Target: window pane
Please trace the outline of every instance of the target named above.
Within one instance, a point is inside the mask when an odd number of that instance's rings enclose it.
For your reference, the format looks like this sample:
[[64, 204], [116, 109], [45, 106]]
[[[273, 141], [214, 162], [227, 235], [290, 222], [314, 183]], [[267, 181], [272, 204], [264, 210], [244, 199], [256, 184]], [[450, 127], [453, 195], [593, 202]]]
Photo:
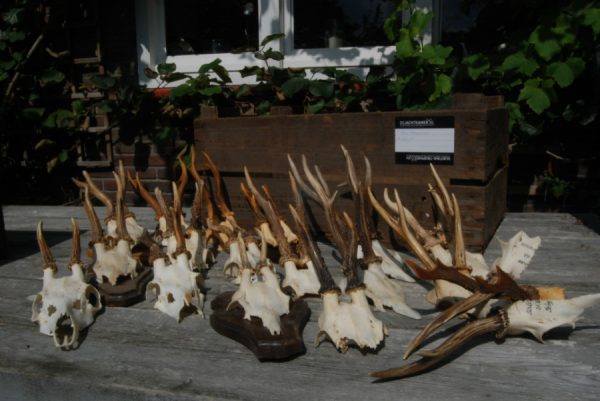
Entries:
[[238, 48], [249, 48], [256, 49], [258, 45], [258, 11], [257, 0], [210, 0], [206, 1], [184, 0], [165, 0], [167, 55], [200, 54], [226, 53]]
[[385, 20], [393, 11], [393, 0], [295, 0], [294, 5], [294, 45], [296, 49], [337, 47], [348, 46], [366, 46], [389, 45], [390, 43], [383, 31], [383, 24]]

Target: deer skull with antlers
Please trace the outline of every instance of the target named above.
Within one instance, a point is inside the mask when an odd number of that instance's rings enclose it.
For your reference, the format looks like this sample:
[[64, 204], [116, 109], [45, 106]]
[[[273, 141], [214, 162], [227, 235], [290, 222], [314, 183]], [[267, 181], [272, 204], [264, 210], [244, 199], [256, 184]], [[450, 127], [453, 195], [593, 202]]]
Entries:
[[71, 219], [73, 227], [73, 240], [69, 265], [71, 275], [58, 278], [56, 263], [46, 242], [43, 234], [42, 223], [38, 223], [37, 234], [37, 240], [43, 260], [43, 288], [35, 297], [32, 307], [32, 321], [38, 323], [41, 333], [52, 336], [57, 347], [70, 348], [77, 342], [80, 332], [94, 322], [95, 316], [102, 307], [101, 298], [99, 292], [85, 281], [83, 268], [83, 264], [80, 259], [80, 247], [79, 228], [75, 220]]

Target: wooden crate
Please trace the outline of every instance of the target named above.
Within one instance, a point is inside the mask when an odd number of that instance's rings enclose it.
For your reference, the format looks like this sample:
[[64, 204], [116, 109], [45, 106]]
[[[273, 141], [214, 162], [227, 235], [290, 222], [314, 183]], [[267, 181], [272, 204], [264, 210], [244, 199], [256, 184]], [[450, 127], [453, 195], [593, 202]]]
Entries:
[[[396, 117], [454, 117], [455, 148], [453, 165], [435, 166], [448, 189], [456, 195], [462, 210], [466, 243], [470, 249], [480, 250], [486, 246], [502, 219], [506, 208], [508, 143], [507, 114], [502, 98], [470, 94], [454, 96], [452, 108], [441, 110], [305, 115], [284, 115], [257, 117], [201, 118], [195, 121], [195, 133], [196, 149], [208, 152], [221, 171], [230, 204], [242, 224], [251, 224], [253, 219], [238, 184], [243, 180], [243, 165], [247, 166], [258, 184], [267, 183], [283, 211], [287, 212], [287, 203], [292, 200], [289, 188], [287, 153], [299, 163], [301, 154], [305, 154], [311, 164], [318, 164], [326, 180], [333, 186], [346, 180], [345, 163], [339, 145], [343, 144], [350, 152], [358, 168], [362, 169], [362, 154], [368, 156], [372, 164], [374, 191], [380, 198], [384, 187], [397, 188], [405, 204], [426, 227], [432, 222], [430, 197], [427, 192], [427, 182], [433, 182], [428, 165], [396, 164], [394, 152], [394, 132]], [[311, 205], [317, 226], [324, 228], [322, 216], [318, 207]], [[388, 228], [381, 221], [378, 228], [389, 238]], [[342, 196], [340, 204], [345, 208], [350, 207], [350, 201]]]

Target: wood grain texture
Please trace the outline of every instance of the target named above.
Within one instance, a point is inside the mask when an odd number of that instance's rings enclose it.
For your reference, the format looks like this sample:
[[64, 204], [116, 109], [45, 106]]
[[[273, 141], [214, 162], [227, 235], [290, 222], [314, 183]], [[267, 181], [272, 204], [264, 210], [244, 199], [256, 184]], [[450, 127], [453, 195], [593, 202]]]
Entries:
[[[128, 308], [109, 308], [99, 315], [77, 350], [66, 352], [55, 348], [50, 337], [42, 335], [30, 320], [32, 295], [41, 289], [41, 261], [35, 241], [35, 228], [38, 220], [43, 220], [47, 239], [58, 262], [60, 272], [65, 274], [70, 244], [70, 216], [76, 216], [83, 230], [83, 245], [89, 240], [88, 225], [82, 208], [67, 207], [3, 206], [11, 256], [0, 264], [0, 399], [5, 400], [57, 400], [76, 399], [99, 400], [313, 400], [389, 400], [393, 399], [446, 400], [596, 400], [600, 391], [600, 310], [598, 306], [588, 309], [574, 331], [563, 329], [552, 331], [543, 345], [529, 336], [507, 338], [502, 344], [486, 338], [459, 352], [454, 360], [430, 373], [401, 381], [373, 384], [367, 372], [402, 365], [402, 352], [414, 336], [431, 318], [434, 312], [424, 299], [427, 284], [403, 284], [408, 303], [425, 315], [419, 322], [389, 312], [374, 312], [391, 330], [378, 354], [362, 354], [354, 348], [342, 355], [327, 341], [316, 348], [312, 344], [317, 333], [321, 302], [318, 298], [306, 299], [313, 312], [304, 332], [307, 351], [305, 355], [284, 363], [260, 363], [244, 346], [217, 334], [206, 319], [191, 315], [180, 323], [156, 310], [146, 301]], [[506, 239], [523, 228], [530, 236], [542, 235], [542, 244], [522, 279], [525, 283], [563, 285], [569, 297], [600, 291], [600, 236], [586, 226], [586, 221], [567, 214], [507, 214], [495, 237]], [[221, 274], [224, 255], [220, 255], [217, 263], [208, 273], [205, 313], [210, 314], [210, 302], [217, 294], [236, 288]], [[341, 278], [332, 247], [321, 244], [326, 261], [337, 279]], [[152, 210], [132, 208], [148, 228], [154, 225]], [[498, 243], [493, 240], [485, 254], [490, 263], [500, 252]], [[444, 339], [437, 337], [431, 347]]]
[[[197, 151], [206, 151], [221, 171], [232, 207], [244, 219], [250, 219], [251, 215], [239, 187], [239, 182], [243, 180], [243, 166], [247, 167], [260, 184], [267, 183], [285, 208], [291, 198], [287, 174], [289, 167], [286, 155], [290, 154], [299, 168], [301, 155], [305, 155], [310, 165], [317, 164], [327, 181], [334, 186], [346, 180], [345, 161], [339, 145], [347, 147], [359, 171], [363, 169], [363, 154], [371, 161], [374, 189], [380, 196], [384, 187], [397, 188], [407, 206], [422, 220], [431, 220], [431, 204], [426, 185], [433, 179], [428, 165], [410, 165], [396, 164], [394, 156], [394, 131], [396, 117], [452, 116], [455, 123], [455, 142], [454, 165], [436, 165], [438, 173], [450, 192], [454, 192], [460, 204], [472, 212], [464, 222], [466, 244], [474, 250], [480, 250], [485, 247], [502, 218], [506, 208], [506, 168], [508, 161], [508, 116], [501, 97], [488, 97], [478, 94], [455, 95], [452, 108], [442, 110], [304, 115], [276, 115], [260, 117], [212, 118], [200, 118], [195, 121], [195, 139]], [[315, 210], [316, 222], [324, 226], [319, 212]], [[203, 169], [202, 158], [198, 157], [198, 168]]]

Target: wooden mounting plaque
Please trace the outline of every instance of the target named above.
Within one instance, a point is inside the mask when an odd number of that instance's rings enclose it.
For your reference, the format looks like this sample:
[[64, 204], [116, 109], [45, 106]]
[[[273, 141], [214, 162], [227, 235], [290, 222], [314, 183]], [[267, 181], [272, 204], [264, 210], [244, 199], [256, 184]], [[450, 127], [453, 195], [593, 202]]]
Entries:
[[237, 303], [227, 309], [234, 291], [219, 294], [211, 303], [213, 312], [210, 318], [210, 324], [218, 333], [242, 344], [252, 351], [259, 360], [279, 360], [286, 359], [305, 353], [305, 348], [302, 336], [302, 332], [310, 316], [310, 309], [304, 300], [291, 300], [289, 313], [281, 317], [281, 333], [277, 335], [271, 335], [268, 329], [263, 326], [259, 318], [244, 319], [244, 309]]
[[144, 267], [135, 278], [126, 279], [126, 280], [114, 286], [107, 282], [96, 285], [103, 299], [104, 305], [110, 307], [120, 307], [133, 305], [144, 300], [145, 296], [146, 287], [153, 277], [153, 270], [149, 267]]

